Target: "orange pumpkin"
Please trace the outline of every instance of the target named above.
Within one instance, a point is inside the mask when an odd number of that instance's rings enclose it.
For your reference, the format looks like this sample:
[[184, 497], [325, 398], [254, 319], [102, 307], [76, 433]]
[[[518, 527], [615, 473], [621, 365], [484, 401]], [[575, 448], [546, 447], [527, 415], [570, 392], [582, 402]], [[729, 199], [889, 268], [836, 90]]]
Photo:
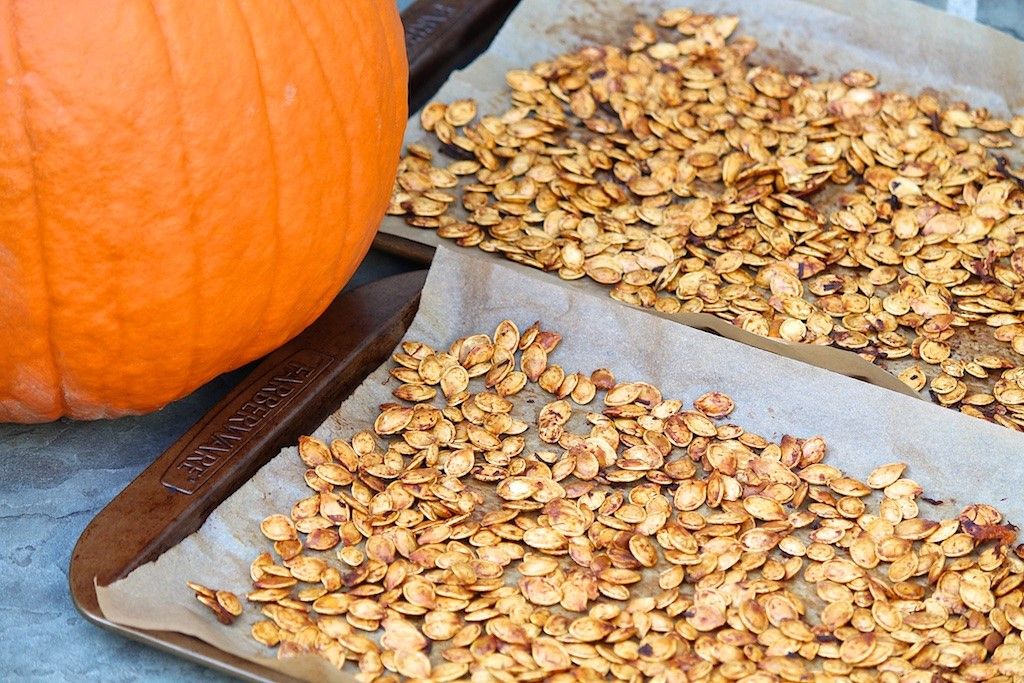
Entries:
[[269, 352], [311, 324], [351, 276], [367, 250], [387, 204], [398, 161], [406, 116], [407, 68], [401, 26], [395, 3], [389, 0], [7, 0], [0, 15], [0, 421], [39, 422], [63, 416], [95, 418], [150, 411], [184, 395], [215, 376]]

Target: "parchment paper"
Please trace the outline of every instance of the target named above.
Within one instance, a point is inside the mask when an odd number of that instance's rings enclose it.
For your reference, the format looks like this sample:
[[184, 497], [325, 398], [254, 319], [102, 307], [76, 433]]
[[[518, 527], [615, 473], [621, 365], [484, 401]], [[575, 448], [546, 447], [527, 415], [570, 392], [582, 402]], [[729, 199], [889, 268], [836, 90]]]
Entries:
[[[494, 259], [481, 259], [444, 245], [438, 250], [408, 337], [440, 348], [467, 334], [492, 330], [507, 316], [523, 328], [536, 320], [565, 337], [550, 359], [570, 372], [609, 366], [620, 381], [646, 380], [661, 388], [666, 397], [689, 402], [708, 389], [731, 394], [737, 407], [728, 420], [775, 441], [786, 433], [801, 437], [823, 434], [830, 445], [826, 461], [862, 478], [878, 464], [900, 460], [911, 463], [907, 475], [925, 486], [927, 496], [947, 501], [934, 509], [922, 503], [922, 516], [934, 519], [954, 515], [969, 502], [996, 504], [1011, 520], [1024, 521], [1024, 440], [1012, 431], [796, 361], [707, 334], [614, 302], [601, 293], [575, 291], [532, 269]], [[243, 595], [249, 589], [248, 566], [253, 558], [271, 545], [259, 532], [258, 522], [268, 514], [289, 511], [295, 501], [310, 494], [301, 477], [305, 469], [294, 448], [287, 448], [211, 514], [201, 529], [152, 563], [139, 568], [125, 579], [97, 590], [102, 613], [117, 624], [189, 633], [236, 655], [305, 678], [348, 680], [313, 657], [282, 662], [264, 657], [269, 651], [252, 641], [247, 632], [260, 613], [251, 607], [230, 627], [221, 627], [183, 584], [188, 579]], [[398, 382], [389, 380], [387, 363], [372, 374], [314, 434], [321, 439], [348, 438], [369, 425]], [[517, 400], [517, 416], [533, 422], [544, 400], [529, 406]]]
[[[620, 43], [640, 16], [652, 21], [666, 7], [688, 6], [702, 12], [736, 14], [741, 18], [736, 34], [754, 36], [759, 46], [752, 56], [753, 62], [773, 64], [787, 70], [814, 73], [821, 77], [836, 77], [854, 68], [864, 68], [880, 76], [880, 89], [918, 93], [930, 87], [949, 100], [961, 99], [1004, 115], [1024, 108], [1024, 44], [1000, 32], [906, 0], [561, 0], [522, 0], [488, 50], [464, 70], [454, 73], [433, 99], [442, 103], [469, 96], [479, 101], [481, 114], [505, 111], [508, 89], [503, 76], [511, 68], [521, 68], [587, 44]], [[911, 396], [919, 396], [894, 376], [914, 360], [882, 361], [882, 368], [839, 348], [797, 344], [750, 334], [710, 314], [682, 314], [669, 316], [682, 324], [716, 333], [747, 344], [869, 382]], [[388, 216], [381, 226], [383, 232], [433, 246], [442, 242], [434, 230], [409, 227], [402, 218]], [[436, 140], [421, 130], [418, 113], [411, 117], [405, 139], [436, 148]], [[1003, 353], [1006, 345], [982, 340], [964, 353]], [[607, 292], [607, 288], [585, 278], [561, 285]], [[989, 386], [967, 378], [972, 392]], [[479, 254], [484, 259], [498, 256]]]

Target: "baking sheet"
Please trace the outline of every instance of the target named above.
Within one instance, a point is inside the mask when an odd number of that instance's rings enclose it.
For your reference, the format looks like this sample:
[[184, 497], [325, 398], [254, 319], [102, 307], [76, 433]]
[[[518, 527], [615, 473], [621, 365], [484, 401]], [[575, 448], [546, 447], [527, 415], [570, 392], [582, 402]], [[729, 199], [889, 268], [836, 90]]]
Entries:
[[[854, 68], [864, 68], [880, 76], [880, 89], [917, 93], [931, 88], [949, 100], [964, 100], [1002, 115], [1024, 109], [1024, 44], [1000, 32], [906, 0], [695, 0], [686, 3], [675, 0], [523, 0], [487, 52], [462, 71], [454, 73], [433, 99], [446, 103], [465, 96], [477, 99], [482, 114], [507, 110], [507, 87], [504, 76], [509, 69], [521, 68], [587, 44], [622, 42], [638, 18], [654, 19], [663, 9], [684, 5], [702, 12], [740, 15], [740, 24], [735, 35], [752, 35], [760, 45], [751, 58], [754, 62], [774, 64], [788, 70], [813, 73], [822, 78], [836, 77]], [[805, 345], [752, 335], [711, 314], [678, 314], [670, 316], [683, 324], [708, 331], [905, 394], [927, 398], [927, 388], [918, 395], [893, 375], [918, 362], [911, 358], [873, 364], [850, 352], [831, 347]], [[408, 226], [401, 217], [388, 216], [380, 227], [383, 232], [432, 246], [441, 243], [434, 230]], [[980, 353], [1011, 357], [1006, 345], [991, 338], [991, 330], [981, 329], [961, 350], [969, 358]], [[404, 142], [436, 147], [436, 138], [420, 129], [418, 113], [411, 117]], [[562, 285], [608, 293], [608, 288], [585, 278]], [[976, 381], [965, 377], [971, 391], [990, 391], [994, 380]], [[1002, 150], [1018, 163], [1021, 157], [1012, 150]]]
[[[679, 398], [688, 403], [709, 389], [731, 394], [737, 407], [728, 420], [774, 441], [789, 433], [802, 438], [822, 434], [830, 445], [826, 461], [862, 478], [877, 465], [898, 460], [910, 463], [907, 475], [925, 486], [925, 495], [946, 501], [937, 507], [922, 505], [922, 517], [953, 517], [969, 502], [996, 504], [1013, 521], [1024, 521], [1024, 439], [1015, 432], [830, 372], [682, 326], [639, 310], [622, 306], [600, 293], [575, 291], [532, 269], [494, 259], [481, 259], [444, 245], [437, 253], [408, 337], [442, 348], [461, 335], [492, 330], [504, 318], [513, 319], [523, 329], [535, 320], [565, 336], [550, 358], [569, 372], [609, 366], [620, 381], [646, 380], [661, 388], [667, 398]], [[221, 626], [183, 583], [188, 579], [242, 595], [249, 590], [248, 567], [254, 556], [272, 547], [259, 530], [259, 523], [268, 513], [288, 512], [295, 501], [310, 494], [301, 477], [305, 469], [294, 448], [287, 448], [211, 514], [202, 528], [157, 559], [108, 587], [97, 587], [100, 608], [109, 620], [132, 627], [184, 632], [246, 659], [307, 679], [351, 680], [315, 657], [281, 661], [265, 657], [270, 651], [250, 639], [249, 627], [262, 616], [251, 605], [232, 627]], [[321, 439], [347, 438], [372, 424], [379, 403], [389, 401], [397, 382], [388, 378], [389, 363], [376, 370], [314, 434]], [[529, 404], [517, 399], [516, 415], [532, 422], [545, 401]]]

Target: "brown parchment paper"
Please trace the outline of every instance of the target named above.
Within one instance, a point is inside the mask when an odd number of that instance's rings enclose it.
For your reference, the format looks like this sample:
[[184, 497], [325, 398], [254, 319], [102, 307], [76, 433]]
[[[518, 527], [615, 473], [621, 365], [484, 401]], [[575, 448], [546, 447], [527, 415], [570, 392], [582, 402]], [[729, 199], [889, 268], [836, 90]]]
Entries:
[[[922, 502], [922, 516], [935, 519], [954, 515], [969, 502], [985, 502], [998, 506], [1011, 520], [1024, 521], [1024, 439], [1015, 432], [837, 374], [683, 326], [639, 310], [619, 305], [599, 292], [576, 291], [526, 267], [493, 259], [482, 259], [445, 245], [438, 250], [408, 337], [443, 349], [460, 336], [494, 329], [500, 319], [511, 318], [522, 328], [537, 320], [565, 337], [550, 359], [570, 371], [610, 367], [620, 381], [646, 380], [661, 388], [667, 398], [679, 398], [688, 403], [707, 390], [720, 390], [733, 396], [737, 408], [728, 420], [775, 441], [786, 433], [801, 437], [823, 434], [830, 445], [826, 461], [862, 478], [878, 464], [900, 460], [911, 464], [907, 475], [925, 486], [926, 495], [946, 502], [934, 508]], [[259, 532], [259, 521], [273, 512], [287, 513], [295, 501], [310, 494], [301, 477], [305, 469], [294, 448], [287, 448], [212, 513], [201, 529], [152, 563], [140, 567], [123, 580], [96, 590], [104, 616], [123, 625], [188, 633], [238, 656], [308, 679], [349, 680], [313, 657], [281, 662], [265, 657], [269, 651], [249, 639], [249, 628], [261, 615], [250, 606], [231, 628], [219, 625], [183, 584], [188, 579], [243, 595], [249, 588], [248, 565], [256, 555], [272, 546]], [[379, 403], [389, 401], [397, 381], [389, 380], [387, 363], [373, 373], [314, 434], [321, 439], [346, 438], [371, 426]], [[518, 398], [515, 415], [532, 423], [546, 399], [530, 403]], [[542, 446], [528, 440], [527, 453]]]
[[[813, 73], [821, 77], [836, 77], [854, 68], [865, 68], [879, 76], [881, 89], [917, 93], [930, 88], [951, 100], [961, 99], [1004, 115], [1024, 108], [1024, 44], [1000, 32], [906, 0], [558, 0], [523, 0], [486, 52], [465, 69], [454, 73], [433, 99], [445, 103], [465, 96], [477, 99], [481, 113], [500, 112], [507, 107], [507, 88], [504, 77], [508, 69], [521, 68], [587, 44], [621, 42], [639, 18], [653, 19], [666, 7], [688, 6], [703, 12], [737, 14], [741, 21], [736, 33], [755, 37], [760, 45], [752, 56], [753, 62], [774, 64], [788, 70]], [[914, 360], [883, 361], [877, 366], [850, 352], [836, 348], [789, 343], [748, 333], [713, 315], [685, 313], [669, 316], [678, 322], [912, 396], [927, 397], [927, 390], [917, 394], [894, 376]], [[380, 227], [383, 232], [433, 246], [443, 242], [433, 230], [410, 227], [400, 217], [388, 216]], [[982, 338], [972, 338], [962, 350], [967, 355], [1004, 352], [1005, 346], [982, 333]], [[436, 140], [421, 130], [418, 113], [410, 118], [405, 141], [436, 148]], [[585, 278], [561, 285], [606, 292], [607, 288]], [[969, 380], [972, 390], [984, 390], [987, 385]], [[480, 258], [499, 258], [482, 252]]]

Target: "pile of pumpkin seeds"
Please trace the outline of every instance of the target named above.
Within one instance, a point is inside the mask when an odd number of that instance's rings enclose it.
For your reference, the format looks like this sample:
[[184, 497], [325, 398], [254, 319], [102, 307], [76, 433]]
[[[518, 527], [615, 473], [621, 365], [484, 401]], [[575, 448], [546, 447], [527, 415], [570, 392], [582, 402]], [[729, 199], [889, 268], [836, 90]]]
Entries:
[[422, 128], [437, 137], [437, 149], [413, 143], [402, 161], [389, 213], [466, 247], [475, 247], [571, 280], [585, 277], [608, 287], [614, 299], [668, 313], [707, 312], [754, 333], [797, 343], [830, 345], [854, 352], [896, 374], [916, 391], [927, 390], [936, 402], [1020, 431], [1024, 419], [1024, 170], [1012, 166], [1014, 138], [1024, 137], [1024, 116], [1002, 119], [962, 103], [943, 104], [935, 95], [879, 91], [876, 76], [858, 69], [828, 81], [752, 62], [755, 39], [733, 36], [739, 19], [680, 10], [665, 11], [653, 24], [637, 23], [625, 45], [591, 46], [508, 74], [509, 110], [479, 117], [474, 100], [428, 104], [421, 113]]
[[240, 616], [243, 611], [243, 605], [237, 596], [229, 591], [211, 589], [199, 583], [189, 581], [185, 584], [194, 591], [196, 599], [210, 610], [223, 625], [231, 625], [236, 617]]
[[971, 504], [954, 517], [934, 520], [921, 512], [934, 505], [900, 462], [879, 466], [862, 483], [826, 461], [826, 439], [785, 435], [777, 443], [726, 421], [736, 406], [726, 394], [711, 390], [684, 402], [643, 381], [621, 381], [608, 369], [571, 372], [555, 363], [561, 336], [535, 324], [523, 330], [506, 319], [490, 334], [467, 335], [443, 350], [407, 340], [393, 357], [394, 402], [382, 404], [371, 428], [329, 443], [303, 436], [298, 449], [311, 495], [259, 525], [274, 547], [252, 562], [249, 600], [266, 617], [252, 625], [252, 637], [286, 657], [315, 652], [363, 681], [446, 681], [878, 681], [900, 683], [947, 681], [1020, 681], [1024, 675], [1024, 547], [1016, 546], [1016, 532], [991, 505]]

